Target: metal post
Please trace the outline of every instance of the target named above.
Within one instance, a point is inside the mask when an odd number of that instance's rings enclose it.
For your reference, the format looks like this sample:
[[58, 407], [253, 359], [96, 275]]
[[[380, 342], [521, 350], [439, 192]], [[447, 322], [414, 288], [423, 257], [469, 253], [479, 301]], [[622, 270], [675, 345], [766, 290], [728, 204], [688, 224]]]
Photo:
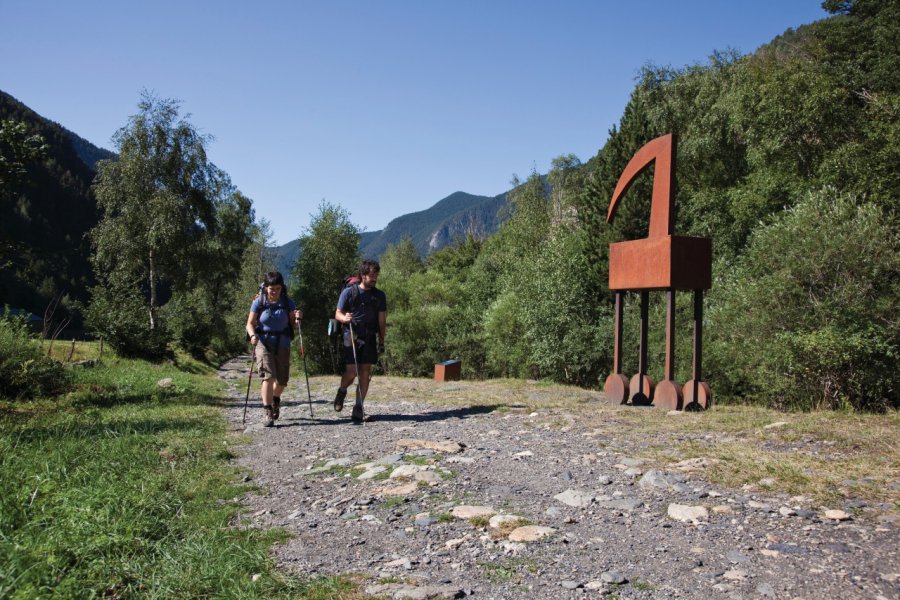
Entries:
[[693, 339], [693, 361], [692, 368], [693, 398], [698, 399], [698, 388], [699, 384], [702, 380], [702, 342], [703, 292], [702, 288], [694, 291], [694, 316]]
[[613, 374], [622, 374], [622, 332], [623, 326], [624, 292], [618, 290], [615, 295], [614, 339], [614, 355]]
[[666, 291], [666, 347], [665, 370], [665, 375], [664, 379], [670, 381], [674, 381], [675, 361], [675, 289], [670, 289]]
[[[648, 331], [649, 291], [641, 291], [640, 320], [639, 364], [639, 374], [642, 380], [647, 373], [648, 349]], [[641, 388], [643, 385], [643, 381], [641, 381]]]

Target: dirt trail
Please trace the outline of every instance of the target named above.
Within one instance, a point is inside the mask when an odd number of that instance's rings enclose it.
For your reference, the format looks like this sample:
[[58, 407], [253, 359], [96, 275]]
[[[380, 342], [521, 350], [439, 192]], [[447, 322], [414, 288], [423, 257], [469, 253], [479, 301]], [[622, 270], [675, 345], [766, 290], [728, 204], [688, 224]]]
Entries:
[[[365, 593], [391, 598], [461, 597], [546, 599], [592, 597], [643, 598], [871, 598], [900, 598], [900, 539], [896, 525], [855, 520], [848, 514], [829, 518], [794, 498], [761, 495], [709, 485], [702, 478], [703, 461], [687, 462], [668, 472], [627, 452], [636, 447], [633, 434], [625, 445], [606, 433], [581, 426], [577, 417], [562, 409], [530, 409], [514, 400], [486, 407], [450, 407], [428, 404], [424, 400], [454, 395], [454, 385], [419, 380], [375, 379], [366, 408], [373, 420], [362, 425], [351, 425], [352, 390], [344, 411], [336, 414], [331, 405], [337, 377], [311, 378], [314, 418], [310, 418], [304, 381], [295, 377], [285, 394], [278, 428], [262, 428], [257, 383], [254, 379], [246, 431], [250, 440], [235, 463], [246, 469], [261, 492], [247, 495], [239, 527], [284, 527], [293, 537], [276, 549], [276, 559], [284, 568], [311, 575], [357, 574]], [[224, 364], [219, 374], [230, 383], [227, 419], [240, 433], [249, 356]], [[586, 392], [582, 402], [602, 402], [600, 395]], [[378, 394], [390, 390], [390, 402]]]

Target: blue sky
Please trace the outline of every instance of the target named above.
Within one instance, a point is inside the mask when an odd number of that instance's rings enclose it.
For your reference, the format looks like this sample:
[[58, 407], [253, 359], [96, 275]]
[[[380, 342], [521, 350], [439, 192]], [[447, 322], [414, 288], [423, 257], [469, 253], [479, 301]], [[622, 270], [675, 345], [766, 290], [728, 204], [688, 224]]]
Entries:
[[112, 149], [111, 136], [134, 113], [143, 87], [162, 97], [178, 99], [196, 127], [215, 138], [208, 148], [209, 156], [254, 203], [258, 216], [270, 220], [276, 244], [286, 243], [301, 234], [323, 198], [347, 209], [353, 222], [370, 231], [381, 229], [394, 217], [424, 209], [457, 190], [491, 196], [507, 190], [512, 176], [547, 171], [553, 158], [571, 152], [586, 162], [605, 142], [609, 128], [617, 123], [642, 64], [680, 66], [704, 61], [715, 50], [750, 52], [785, 30], [826, 17], [819, 0], [543, 1], [406, 0], [257, 2], [158, 0], [151, 2], [125, 1], [0, 0], [0, 89], [99, 146]]

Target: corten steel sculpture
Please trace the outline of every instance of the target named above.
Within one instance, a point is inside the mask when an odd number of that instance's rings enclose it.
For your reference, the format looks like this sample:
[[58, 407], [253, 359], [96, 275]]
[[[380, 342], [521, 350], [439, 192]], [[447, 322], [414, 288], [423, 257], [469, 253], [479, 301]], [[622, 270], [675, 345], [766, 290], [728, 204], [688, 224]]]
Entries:
[[[708, 407], [711, 401], [711, 391], [701, 376], [703, 290], [711, 288], [712, 251], [710, 239], [674, 235], [674, 202], [672, 191], [674, 186], [676, 140], [672, 133], [649, 141], [635, 154], [620, 176], [608, 208], [607, 223], [612, 222], [622, 198], [638, 175], [655, 163], [648, 238], [610, 244], [609, 289], [615, 292], [614, 353], [613, 373], [605, 380], [604, 391], [609, 401], [617, 403], [647, 404], [670, 409], [699, 409]], [[682, 387], [674, 381], [675, 363], [675, 290], [691, 290], [694, 294], [693, 378]], [[649, 293], [654, 290], [665, 291], [667, 296], [665, 379], [656, 385], [647, 374], [647, 340]], [[641, 300], [639, 362], [638, 372], [629, 380], [622, 373], [622, 332], [624, 295], [625, 291], [639, 291]]]

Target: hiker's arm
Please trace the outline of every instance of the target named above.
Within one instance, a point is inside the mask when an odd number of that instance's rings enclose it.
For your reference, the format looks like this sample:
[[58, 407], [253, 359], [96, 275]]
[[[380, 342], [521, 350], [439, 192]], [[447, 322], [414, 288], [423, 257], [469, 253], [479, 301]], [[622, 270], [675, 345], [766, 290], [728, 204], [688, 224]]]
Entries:
[[379, 334], [380, 344], [383, 345], [385, 341], [386, 327], [386, 311], [382, 311], [378, 313], [378, 320]]
[[250, 338], [250, 342], [254, 345], [258, 342], [258, 338], [256, 334], [257, 323], [258, 321], [258, 315], [255, 311], [251, 311], [248, 316], [247, 322], [245, 326], [246, 331]]
[[345, 312], [339, 309], [336, 309], [335, 318], [337, 321], [345, 324], [350, 322], [352, 319], [352, 312]]
[[300, 309], [295, 307], [295, 309], [291, 313], [291, 323], [294, 329], [299, 329], [300, 321], [303, 317], [303, 313]]

